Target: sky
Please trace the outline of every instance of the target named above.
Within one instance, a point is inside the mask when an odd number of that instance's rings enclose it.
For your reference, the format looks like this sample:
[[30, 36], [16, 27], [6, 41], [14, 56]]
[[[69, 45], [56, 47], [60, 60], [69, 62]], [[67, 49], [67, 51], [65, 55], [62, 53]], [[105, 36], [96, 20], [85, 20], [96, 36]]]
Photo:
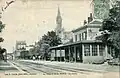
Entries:
[[[56, 19], [58, 6], [59, 4], [61, 15], [63, 20], [62, 27], [64, 27], [66, 31], [70, 31], [79, 27], [83, 25], [83, 21], [86, 19], [87, 21], [87, 18], [92, 11], [90, 3], [91, 3], [91, 0], [27, 0], [27, 2], [23, 2], [22, 0], [17, 0], [9, 6], [4, 12], [2, 15], [2, 20], [5, 25], [6, 23], [6, 26], [2, 33], [0, 33], [0, 37], [1, 35], [4, 39], [4, 42], [0, 44], [1, 45], [6, 48], [8, 52], [12, 52], [13, 51], [13, 47], [15, 47], [16, 40], [19, 41], [26, 40], [27, 44], [27, 45], [34, 44], [36, 40], [37, 41], [45, 34], [49, 31], [54, 30], [56, 26]], [[4, 5], [4, 0], [0, 0], [0, 7]]]

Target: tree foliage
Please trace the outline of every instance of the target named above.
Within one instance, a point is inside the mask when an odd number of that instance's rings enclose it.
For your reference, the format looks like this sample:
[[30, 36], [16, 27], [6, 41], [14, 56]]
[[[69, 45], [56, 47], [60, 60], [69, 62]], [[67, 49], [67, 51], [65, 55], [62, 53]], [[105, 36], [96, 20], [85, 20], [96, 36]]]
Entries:
[[[1, 48], [1, 45], [0, 48], [0, 60], [4, 60], [4, 58], [3, 53], [7, 50], [5, 48]], [[2, 21], [0, 21], [0, 34], [5, 27], [5, 23], [4, 25]], [[3, 42], [4, 40], [1, 36], [0, 38], [0, 42]]]
[[3, 21], [0, 21], [0, 32], [2, 32], [2, 28], [3, 30], [5, 26], [6, 25], [1, 22]]
[[56, 35], [56, 32], [52, 31], [48, 31], [46, 35], [45, 33], [42, 37], [41, 44], [41, 48], [44, 52], [44, 54], [43, 54], [45, 58], [48, 56], [49, 56], [49, 50], [48, 52], [49, 47], [57, 46], [58, 45], [62, 43], [61, 41], [61, 37], [60, 39], [58, 35]]
[[53, 31], [48, 31], [48, 33], [46, 35], [42, 36], [42, 39], [44, 43], [49, 44], [52, 48], [52, 46], [56, 46], [62, 43], [61, 40], [58, 35], [55, 35], [57, 34]]
[[7, 51], [6, 50], [5, 48], [1, 48], [0, 46], [0, 60], [4, 60], [4, 56], [3, 53]]
[[37, 54], [36, 53], [43, 57], [44, 59], [48, 59], [47, 58], [49, 55], [49, 47], [57, 46], [58, 45], [62, 43], [61, 40], [57, 34], [56, 36], [56, 32], [52, 31], [48, 31], [47, 34], [44, 34], [41, 39], [37, 42], [34, 48], [32, 48], [30, 52], [32, 52], [33, 55]]
[[[0, 21], [0, 33], [1, 33], [5, 26], [6, 25], [1, 22], [3, 21]], [[4, 40], [1, 36], [0, 38], [0, 42], [3, 42]]]
[[117, 58], [118, 56], [118, 55], [120, 52], [120, 2], [118, 1], [117, 0], [116, 5], [112, 6], [114, 7], [110, 9], [109, 12], [109, 17], [108, 18], [103, 20], [102, 27], [100, 30], [101, 31], [103, 31], [103, 34], [100, 39], [102, 39], [103, 42], [109, 44], [113, 47], [114, 47], [116, 51], [115, 52]]

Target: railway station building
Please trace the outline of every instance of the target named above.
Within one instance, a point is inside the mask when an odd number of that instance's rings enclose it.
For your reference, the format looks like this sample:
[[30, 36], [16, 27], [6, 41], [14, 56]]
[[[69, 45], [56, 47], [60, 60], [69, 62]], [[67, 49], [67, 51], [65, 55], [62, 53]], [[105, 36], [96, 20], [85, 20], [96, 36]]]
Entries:
[[93, 19], [92, 21], [74, 30], [72, 30], [73, 36], [73, 42], [71, 43], [64, 44], [52, 47], [50, 47], [51, 56], [51, 60], [63, 62], [65, 61], [66, 62], [74, 62], [89, 63], [102, 63], [107, 59], [108, 59], [112, 58], [111, 54], [111, 50], [112, 51], [110, 46], [106, 44], [105, 44], [100, 40], [96, 40], [96, 36], [97, 37], [99, 33], [99, 29], [101, 28], [102, 22], [102, 21], [97, 19]]

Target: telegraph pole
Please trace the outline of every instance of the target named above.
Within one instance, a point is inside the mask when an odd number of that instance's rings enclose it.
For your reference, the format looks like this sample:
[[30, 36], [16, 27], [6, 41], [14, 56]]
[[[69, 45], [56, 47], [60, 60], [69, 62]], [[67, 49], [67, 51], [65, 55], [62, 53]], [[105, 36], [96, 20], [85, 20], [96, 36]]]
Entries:
[[12, 60], [16, 59], [15, 58], [15, 51], [13, 46], [13, 49]]

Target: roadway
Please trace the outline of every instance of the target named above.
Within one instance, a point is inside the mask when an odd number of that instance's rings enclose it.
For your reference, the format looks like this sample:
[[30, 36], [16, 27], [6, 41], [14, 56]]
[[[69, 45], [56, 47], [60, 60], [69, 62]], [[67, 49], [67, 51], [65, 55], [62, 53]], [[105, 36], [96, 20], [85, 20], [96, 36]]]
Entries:
[[[7, 69], [3, 71], [6, 73], [13, 73], [15, 72], [20, 73], [35, 74], [40, 74], [53, 75], [51, 74], [56, 75], [63, 74], [63, 75], [67, 74], [72, 75], [76, 75], [78, 74], [87, 76], [91, 76], [95, 75], [100, 77], [102, 78], [103, 76], [103, 74], [111, 72], [119, 73], [119, 67], [114, 66], [110, 66], [102, 65], [104, 66], [98, 65], [87, 64], [71, 63], [60, 62], [40, 61], [24, 60], [13, 60], [15, 61], [10, 61], [6, 62], [10, 65], [8, 66], [11, 67], [9, 71]], [[108, 69], [106, 70], [99, 70], [104, 68], [101, 67], [104, 67], [106, 69], [107, 66], [109, 68], [109, 71], [107, 71]], [[90, 67], [94, 67], [96, 69], [90, 69]], [[110, 68], [111, 68], [113, 69], [110, 70]], [[118, 75], [117, 73], [116, 75]]]

